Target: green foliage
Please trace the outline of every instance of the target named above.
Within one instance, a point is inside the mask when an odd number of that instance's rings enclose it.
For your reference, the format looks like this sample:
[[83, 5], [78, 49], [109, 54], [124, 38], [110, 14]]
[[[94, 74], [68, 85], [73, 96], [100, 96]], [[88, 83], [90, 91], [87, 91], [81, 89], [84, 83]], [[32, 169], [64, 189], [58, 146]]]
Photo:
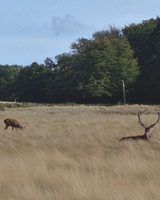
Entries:
[[64, 54], [58, 57], [57, 56], [57, 61], [59, 69], [59, 74], [63, 74], [62, 76], [64, 79], [60, 82], [63, 89], [63, 93], [72, 94], [72, 98], [75, 95], [74, 101], [83, 102], [114, 102], [121, 100], [121, 88], [122, 80], [126, 81], [126, 86], [131, 86], [136, 79], [138, 72], [137, 61], [133, 57], [133, 51], [130, 47], [129, 43], [126, 38], [118, 37], [120, 38], [115, 37], [111, 33], [108, 37], [109, 32], [107, 32], [107, 36], [100, 37], [100, 40], [97, 36], [92, 40], [88, 40], [83, 38], [72, 44], [72, 54]]
[[93, 38], [96, 39], [103, 40], [107, 39], [108, 40], [115, 38], [115, 39], [119, 39], [123, 37], [123, 35], [122, 30], [117, 28], [114, 26], [110, 26], [108, 30], [99, 31], [93, 34]]
[[147, 69], [149, 74], [149, 78], [147, 82], [148, 82], [149, 87], [150, 97], [148, 97], [149, 101], [156, 102], [154, 103], [159, 103], [160, 93], [160, 89], [159, 91], [160, 85], [160, 48], [160, 18], [157, 18], [157, 24], [156, 28], [152, 31], [148, 45], [149, 47], [148, 56], [146, 60], [147, 63], [146, 66]]
[[13, 85], [16, 78], [19, 72], [22, 67], [21, 66], [13, 65], [12, 66], [6, 65], [0, 65], [0, 96], [1, 100], [12, 100], [13, 102], [14, 98]]
[[19, 97], [18, 101], [31, 102], [48, 102], [48, 98], [47, 95], [48, 89], [47, 89], [52, 79], [53, 73], [53, 72], [51, 69], [47, 68], [43, 65], [39, 65], [36, 63], [32, 63], [32, 65], [22, 68], [19, 73], [16, 79], [14, 86], [14, 90], [17, 97]]
[[123, 29], [123, 33], [125, 37], [129, 40], [131, 46], [134, 51], [134, 55], [137, 59], [138, 57], [139, 64], [144, 63], [145, 57], [148, 50], [148, 45], [147, 45], [149, 41], [150, 37], [150, 35], [155, 28], [157, 24], [157, 20], [153, 19], [149, 19], [151, 20], [145, 20], [138, 24], [134, 24], [134, 23], [128, 26], [127, 26]]
[[134, 55], [138, 60], [138, 61], [140, 68], [140, 73], [136, 87], [137, 87], [137, 93], [134, 95], [137, 97], [137, 101], [142, 102], [148, 103], [151, 102], [158, 103], [160, 95], [158, 93], [159, 83], [158, 79], [160, 78], [159, 75], [160, 71], [159, 66], [159, 50], [160, 46], [159, 39], [159, 19], [157, 16], [157, 19], [154, 19], [146, 20], [139, 24], [131, 24], [131, 25], [124, 28], [123, 31], [124, 34], [128, 39], [131, 45], [132, 49], [134, 49]]

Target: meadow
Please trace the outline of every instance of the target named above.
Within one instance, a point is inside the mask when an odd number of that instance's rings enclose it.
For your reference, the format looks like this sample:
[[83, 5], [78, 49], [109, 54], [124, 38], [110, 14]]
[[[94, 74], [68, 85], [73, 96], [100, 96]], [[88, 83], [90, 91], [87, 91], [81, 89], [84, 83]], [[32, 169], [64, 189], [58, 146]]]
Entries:
[[[160, 108], [157, 106], [146, 106], [142, 105], [120, 106], [58, 106], [46, 106], [10, 108], [6, 108], [5, 111], [0, 110], [0, 199], [5, 200], [84, 200], [160, 200], [160, 122], [154, 127], [153, 132], [154, 137], [146, 141], [142, 140], [136, 141], [131, 140], [119, 142], [120, 137], [144, 134], [144, 129], [138, 122], [137, 114], [138, 110], [147, 108], [147, 112], [141, 117], [144, 123], [149, 125], [153, 123], [157, 120], [157, 114], [155, 110]], [[5, 125], [3, 120], [7, 118], [17, 119], [23, 126], [28, 125], [23, 131], [19, 130], [14, 130], [10, 127], [6, 130], [4, 129]]]

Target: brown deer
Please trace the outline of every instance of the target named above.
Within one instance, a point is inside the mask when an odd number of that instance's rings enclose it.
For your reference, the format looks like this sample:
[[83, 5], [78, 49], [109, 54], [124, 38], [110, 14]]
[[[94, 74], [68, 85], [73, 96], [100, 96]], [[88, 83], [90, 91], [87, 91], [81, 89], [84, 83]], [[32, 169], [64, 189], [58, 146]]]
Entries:
[[147, 127], [143, 124], [140, 117], [142, 113], [144, 113], [147, 109], [143, 111], [139, 111], [138, 114], [138, 123], [140, 123], [142, 127], [146, 128], [145, 129], [145, 133], [142, 135], [132, 136], [124, 137], [119, 140], [120, 141], [131, 139], [136, 140], [141, 139], [145, 140], [150, 138], [153, 137], [152, 132], [153, 127], [159, 122], [160, 114], [159, 112], [158, 114], [158, 118], [156, 122], [151, 125]]
[[12, 130], [14, 130], [15, 127], [16, 131], [18, 127], [19, 129], [23, 130], [23, 128], [17, 120], [8, 118], [4, 120], [4, 122], [6, 125], [5, 129], [6, 129], [10, 126], [12, 126]]

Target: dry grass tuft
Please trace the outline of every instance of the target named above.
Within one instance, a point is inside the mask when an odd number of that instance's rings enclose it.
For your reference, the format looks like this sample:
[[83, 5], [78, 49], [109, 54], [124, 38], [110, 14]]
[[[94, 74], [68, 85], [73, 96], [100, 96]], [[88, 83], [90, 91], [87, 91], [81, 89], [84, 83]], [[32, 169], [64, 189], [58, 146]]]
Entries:
[[[0, 113], [0, 199], [15, 200], [28, 200], [32, 199], [37, 200], [83, 200], [126, 200], [130, 199], [135, 200], [146, 200], [150, 199], [159, 200], [160, 198], [159, 188], [160, 180], [160, 162], [159, 158], [160, 150], [160, 124], [156, 125], [153, 130], [154, 138], [147, 141], [127, 141], [119, 142], [119, 139], [124, 136], [143, 134], [144, 130], [137, 122], [137, 111], [141, 108], [148, 108], [148, 112], [142, 117], [144, 123], [149, 124], [157, 120], [157, 116], [155, 110], [156, 106], [141, 106], [136, 105], [132, 106], [114, 106], [110, 107], [98, 106], [63, 106], [45, 107], [8, 109]], [[5, 130], [3, 120], [8, 117], [14, 118], [24, 125], [30, 123], [25, 130], [12, 131], [11, 127]]]

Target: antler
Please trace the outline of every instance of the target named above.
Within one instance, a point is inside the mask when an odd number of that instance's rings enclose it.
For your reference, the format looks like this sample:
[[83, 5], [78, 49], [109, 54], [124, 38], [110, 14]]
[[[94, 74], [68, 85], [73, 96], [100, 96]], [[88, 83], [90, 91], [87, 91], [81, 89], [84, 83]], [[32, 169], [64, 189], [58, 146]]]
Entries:
[[140, 123], [143, 127], [147, 127], [141, 122], [140, 115], [146, 111], [148, 109], [143, 110], [145, 111], [139, 111], [138, 114], [138, 119], [139, 119], [138, 123]]
[[[138, 119], [139, 119], [138, 123], [140, 123], [143, 127], [147, 128], [146, 127], [142, 122], [140, 118], [141, 114], [145, 112], [147, 109], [143, 110], [145, 111], [139, 111], [138, 114]], [[160, 112], [158, 112], [158, 117], [157, 121], [148, 127], [148, 128], [152, 128], [154, 126], [159, 122], [160, 116]]]
[[[160, 112], [157, 112], [158, 116], [158, 118], [156, 122], [149, 126], [151, 127], [148, 128], [151, 128], [156, 125], [159, 121], [160, 117]], [[157, 111], [157, 110], [156, 109], [156, 111]]]

